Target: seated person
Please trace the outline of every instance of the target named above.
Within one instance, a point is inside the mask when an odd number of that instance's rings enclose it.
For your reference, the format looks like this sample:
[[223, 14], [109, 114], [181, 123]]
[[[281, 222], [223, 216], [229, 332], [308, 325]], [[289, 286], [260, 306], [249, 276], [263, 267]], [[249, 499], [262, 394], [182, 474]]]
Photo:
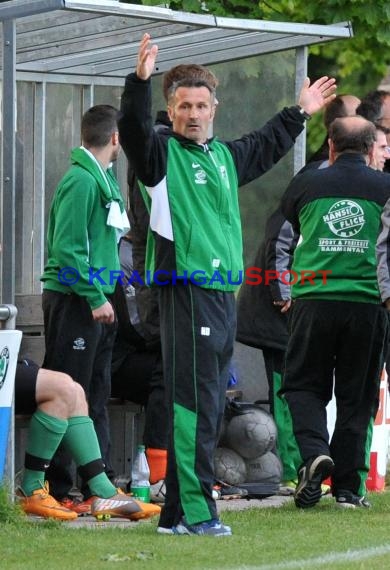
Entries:
[[63, 373], [40, 368], [32, 360], [20, 360], [17, 365], [15, 380], [15, 414], [32, 414], [26, 449], [23, 479], [18, 494], [21, 506], [26, 513], [54, 519], [70, 520], [77, 518], [77, 513], [61, 505], [49, 493], [49, 488], [45, 480], [45, 473], [59, 444], [63, 442], [75, 461], [79, 472], [87, 481], [93, 495], [90, 499], [91, 513], [95, 515], [108, 514], [136, 520], [159, 514], [161, 507], [137, 501], [115, 488], [106, 475], [93, 422], [88, 415], [88, 407], [83, 388], [69, 376]]

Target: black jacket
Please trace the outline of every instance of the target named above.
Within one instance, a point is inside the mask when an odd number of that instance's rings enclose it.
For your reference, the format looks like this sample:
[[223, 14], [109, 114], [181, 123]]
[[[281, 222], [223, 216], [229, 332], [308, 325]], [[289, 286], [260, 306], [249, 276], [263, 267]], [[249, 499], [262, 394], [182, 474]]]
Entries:
[[287, 323], [287, 315], [280, 312], [280, 307], [273, 306], [273, 301], [285, 300], [291, 298], [290, 287], [281, 280], [271, 280], [269, 285], [265, 285], [265, 270], [277, 271], [281, 274], [290, 268], [292, 261], [292, 253], [299, 236], [293, 232], [291, 224], [287, 222], [279, 207], [269, 218], [266, 225], [264, 240], [261, 244], [256, 255], [254, 266], [262, 270], [261, 275], [263, 279], [259, 285], [252, 285], [244, 282], [238, 295], [237, 310], [238, 321], [237, 328], [237, 340], [244, 344], [258, 348], [266, 347], [285, 350], [288, 338]]
[[[146, 250], [149, 222], [149, 213], [146, 207], [135, 173], [132, 163], [128, 163], [128, 180], [129, 206], [128, 215], [131, 227], [132, 256], [133, 268], [143, 280], [145, 273], [145, 266]], [[158, 302], [158, 290], [147, 286], [135, 281], [134, 283], [136, 302], [139, 316], [143, 329], [143, 335], [147, 343], [154, 345], [159, 343], [160, 337], [159, 315]], [[166, 111], [158, 111], [156, 117], [154, 128], [157, 131], [165, 130], [170, 130], [171, 124]]]

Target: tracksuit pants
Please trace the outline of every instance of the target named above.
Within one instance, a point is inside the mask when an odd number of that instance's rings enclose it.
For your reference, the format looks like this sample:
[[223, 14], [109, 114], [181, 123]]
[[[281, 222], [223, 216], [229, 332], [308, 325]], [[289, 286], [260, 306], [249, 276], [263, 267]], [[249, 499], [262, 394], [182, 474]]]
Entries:
[[[111, 358], [117, 325], [102, 324], [93, 320], [90, 306], [85, 299], [74, 294], [68, 295], [44, 289], [42, 301], [44, 316], [45, 340], [46, 349], [43, 367], [68, 374], [84, 388], [89, 407], [89, 414], [94, 423], [106, 471], [109, 477], [114, 476], [110, 460], [110, 435], [108, 415], [106, 405], [110, 396], [111, 384]], [[74, 483], [70, 468], [71, 460], [70, 456], [60, 445], [47, 472], [51, 492], [57, 499], [67, 495]], [[89, 489], [85, 485], [82, 489], [85, 499], [89, 494]]]
[[[364, 495], [368, 471], [373, 422], [378, 408], [380, 379], [383, 366], [383, 351], [387, 338], [387, 316], [385, 308], [378, 304], [341, 301], [298, 299], [293, 306], [289, 324], [290, 335], [287, 349], [282, 391], [290, 409], [294, 432], [303, 461], [321, 454], [330, 455], [335, 463], [335, 469], [332, 478], [332, 491], [335, 496], [339, 490], [348, 490], [360, 496]], [[331, 399], [333, 386], [337, 405], [336, 425], [330, 444], [327, 427], [326, 406]]]
[[161, 287], [159, 293], [163, 363], [168, 405], [168, 463], [166, 481], [166, 501], [160, 517], [160, 526], [170, 527], [177, 523], [184, 514], [188, 524], [195, 524], [217, 517], [216, 503], [212, 496], [214, 480], [214, 454], [223, 418], [227, 385], [236, 329], [236, 311], [234, 294], [201, 288], [192, 284], [175, 284]]

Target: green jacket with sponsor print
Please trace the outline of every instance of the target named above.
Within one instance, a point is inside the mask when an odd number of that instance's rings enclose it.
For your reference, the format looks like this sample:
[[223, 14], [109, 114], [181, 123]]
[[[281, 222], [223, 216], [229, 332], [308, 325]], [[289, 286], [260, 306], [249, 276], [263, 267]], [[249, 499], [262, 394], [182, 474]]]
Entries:
[[231, 142], [222, 142], [215, 138], [200, 145], [168, 130], [154, 132], [151, 111], [151, 95], [150, 80], [142, 81], [133, 73], [127, 77], [121, 105], [123, 116], [119, 122], [121, 143], [144, 189], [144, 194], [150, 213], [150, 225], [146, 262], [148, 282], [162, 283], [173, 281], [177, 278], [188, 279], [203, 287], [227, 291], [234, 291], [242, 278], [243, 265], [242, 252], [242, 235], [238, 199], [238, 187], [250, 182], [270, 169], [291, 147], [303, 128], [304, 119], [297, 107], [286, 108], [275, 116], [262, 128]]
[[[44, 288], [66, 294], [73, 293], [86, 298], [92, 310], [107, 302], [106, 295], [113, 293], [117, 280], [110, 278], [110, 271], [120, 271], [120, 266], [118, 254], [117, 233], [115, 228], [107, 224], [108, 206], [113, 200], [118, 202], [123, 211], [123, 203], [119, 188], [111, 169], [105, 170], [105, 178], [93, 159], [81, 148], [74, 148], [71, 154], [72, 166], [66, 173], [56, 189], [49, 215], [47, 238], [48, 260], [41, 278], [44, 283]], [[60, 274], [64, 268], [71, 268], [67, 274]], [[76, 277], [72, 283], [67, 280], [73, 276]]]
[[376, 244], [380, 227], [380, 219], [383, 207], [390, 195], [390, 176], [367, 166], [363, 156], [353, 153], [346, 153], [339, 156], [333, 165], [327, 168], [305, 170], [293, 179], [282, 199], [282, 212], [300, 235], [292, 266], [292, 298], [339, 300], [380, 303], [376, 269]]

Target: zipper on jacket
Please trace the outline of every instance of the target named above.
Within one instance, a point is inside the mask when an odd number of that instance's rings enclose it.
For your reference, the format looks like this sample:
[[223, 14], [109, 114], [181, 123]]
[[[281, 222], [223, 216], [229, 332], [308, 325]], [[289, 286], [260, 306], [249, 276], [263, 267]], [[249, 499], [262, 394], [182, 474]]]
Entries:
[[[224, 193], [230, 191], [230, 183], [227, 188], [223, 182], [220, 168], [215, 159], [212, 152], [209, 147], [207, 143], [203, 145], [204, 152], [207, 153], [217, 173], [217, 177], [219, 181], [220, 192], [219, 215], [220, 216], [221, 207], [221, 203], [224, 196]], [[229, 241], [226, 236], [226, 232], [223, 230], [223, 226], [220, 220], [223, 235], [229, 251], [230, 261], [230, 266], [232, 263], [232, 254], [231, 245]], [[230, 224], [230, 220], [231, 216], [229, 200], [226, 196], [225, 198], [228, 204], [227, 212], [228, 210], [229, 226]]]

